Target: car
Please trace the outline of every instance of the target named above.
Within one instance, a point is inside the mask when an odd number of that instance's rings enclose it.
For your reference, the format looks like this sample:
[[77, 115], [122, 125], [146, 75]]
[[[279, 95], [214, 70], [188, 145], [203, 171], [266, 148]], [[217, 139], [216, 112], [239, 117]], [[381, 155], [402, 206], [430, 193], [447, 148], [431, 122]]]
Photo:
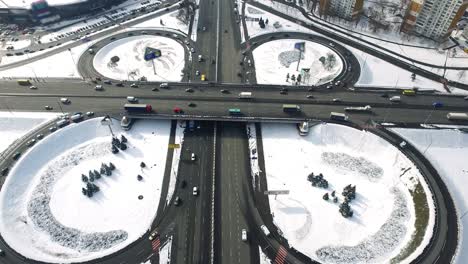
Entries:
[[103, 91], [104, 89], [102, 85], [96, 85], [95, 88], [96, 91]]
[[193, 191], [192, 192], [193, 196], [197, 196], [198, 194], [198, 188], [197, 187], [193, 187]]
[[138, 85], [135, 83], [133, 83], [129, 86], [133, 88], [138, 88]]
[[49, 128], [49, 132], [55, 132], [57, 129], [57, 127], [53, 126]]
[[160, 86], [160, 88], [166, 89], [169, 88], [169, 84], [167, 83], [161, 83]]
[[64, 104], [69, 104], [72, 102], [67, 98], [60, 98], [60, 101]]
[[190, 49], [191, 53], [195, 53], [195, 49], [193, 47]]
[[183, 180], [180, 182], [180, 186], [181, 188], [185, 188], [187, 183], [185, 182], [187, 181]]
[[45, 110], [53, 110], [53, 107], [52, 107], [48, 105], [46, 105], [45, 108]]
[[326, 86], [326, 89], [332, 89], [333, 87], [334, 86], [330, 84]]
[[401, 102], [401, 97], [399, 96], [392, 96], [389, 100], [392, 102], [398, 102], [396, 103]]
[[390, 96], [386, 93], [385, 93], [380, 96], [383, 98], [387, 98]]
[[186, 87], [185, 92], [190, 92], [191, 93], [195, 91], [191, 88], [187, 88]]
[[204, 74], [202, 74], [200, 78], [201, 81], [206, 81], [206, 75]]
[[35, 137], [39, 140], [40, 140], [44, 138], [44, 135], [43, 134], [39, 134]]
[[336, 103], [341, 102], [343, 101], [339, 98], [333, 98], [333, 100], [332, 101]]
[[309, 92], [314, 92], [315, 91], [315, 87], [311, 87], [309, 88], [308, 89]]
[[249, 239], [247, 237], [247, 233], [246, 229], [242, 229], [241, 234], [241, 240], [245, 242]]
[[111, 85], [112, 83], [112, 81], [110, 80], [104, 80], [103, 83], [106, 84]]
[[153, 90], [151, 91], [159, 91], [159, 88], [155, 87], [151, 89]]
[[159, 234], [157, 231], [154, 231], [150, 234], [149, 239], [150, 241], [154, 240]]
[[334, 47], [335, 46], [334, 43], [330, 42], [329, 45], [330, 47]]
[[190, 107], [196, 107], [196, 104], [192, 102], [191, 102], [187, 105]]
[[221, 93], [226, 94], [230, 93], [228, 92], [230, 91], [226, 89], [222, 89], [221, 92]]
[[179, 107], [175, 107], [173, 110], [173, 112], [178, 114], [183, 112], [181, 108]]
[[36, 139], [33, 139], [29, 140], [26, 144], [27, 147], [31, 147], [32, 146], [36, 143]]
[[463, 98], [465, 99], [463, 100], [468, 100], [468, 96], [467, 96]]
[[124, 86], [123, 82], [120, 82], [115, 84], [117, 85], [115, 86], [120, 87], [124, 87]]
[[198, 76], [200, 75], [200, 71], [198, 70], [196, 70], [195, 75]]
[[435, 102], [431, 105], [435, 108], [439, 108], [443, 107], [443, 103], [441, 102]]
[[142, 31], [141, 33], [142, 35], [146, 35], [149, 34], [145, 31]]
[[196, 156], [195, 153], [191, 153], [191, 161], [195, 161], [196, 160]]
[[29, 89], [36, 90], [37, 88], [37, 87], [33, 85], [29, 87]]
[[12, 159], [16, 161], [17, 160], [18, 160], [21, 155], [21, 153], [20, 152], [16, 152], [13, 156]]
[[181, 204], [181, 200], [179, 196], [176, 196], [173, 203], [175, 206], [179, 206]]
[[312, 99], [315, 97], [313, 95], [309, 94], [305, 97], [308, 99]]
[[6, 176], [8, 174], [9, 170], [9, 168], [3, 168], [1, 171], [1, 175], [4, 176]]
[[282, 90], [281, 89], [280, 94], [284, 95], [288, 93], [287, 92], [286, 90]]
[[90, 111], [85, 113], [87, 114], [86, 115], [89, 117], [94, 116], [94, 112]]
[[198, 56], [198, 62], [202, 62], [203, 61], [203, 57], [200, 53]]
[[206, 26], [203, 26], [202, 29], [204, 31], [208, 30], [207, 29]]
[[116, 39], [117, 38], [113, 37], [109, 40], [113, 41], [116, 40]]
[[127, 101], [131, 103], [135, 103], [139, 101], [138, 100], [136, 97], [132, 96], [127, 96]]

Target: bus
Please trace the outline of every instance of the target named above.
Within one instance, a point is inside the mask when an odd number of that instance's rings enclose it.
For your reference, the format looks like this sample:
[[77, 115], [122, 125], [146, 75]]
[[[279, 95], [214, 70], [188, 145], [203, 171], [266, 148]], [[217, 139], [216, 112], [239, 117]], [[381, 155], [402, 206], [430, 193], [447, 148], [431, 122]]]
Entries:
[[406, 89], [407, 90], [403, 90], [402, 94], [405, 95], [409, 96], [413, 96], [417, 94], [416, 93], [414, 90]]
[[17, 80], [17, 82], [18, 84], [23, 86], [30, 85], [31, 85], [31, 84], [30, 80], [24, 79], [19, 79], [21, 80]]
[[241, 113], [240, 109], [236, 108], [232, 108], [228, 110], [230, 115], [241, 115]]
[[331, 112], [330, 115], [330, 119], [333, 120], [342, 121], [346, 121], [348, 120], [348, 116], [342, 113], [335, 112]]
[[291, 113], [295, 113], [300, 111], [300, 107], [299, 105], [291, 104], [283, 104], [283, 112]]
[[451, 120], [468, 120], [468, 114], [466, 113], [448, 113], [447, 116], [448, 119]]

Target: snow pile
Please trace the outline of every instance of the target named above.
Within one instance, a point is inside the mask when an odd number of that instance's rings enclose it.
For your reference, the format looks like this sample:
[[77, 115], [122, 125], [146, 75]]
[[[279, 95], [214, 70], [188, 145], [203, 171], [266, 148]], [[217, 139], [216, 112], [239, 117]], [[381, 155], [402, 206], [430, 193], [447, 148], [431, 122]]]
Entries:
[[254, 123], [248, 123], [247, 127], [246, 125], [247, 130], [247, 134], [249, 143], [249, 151], [251, 167], [251, 173], [253, 188], [255, 191], [256, 187], [256, 180], [259, 176], [260, 170], [258, 163], [257, 143], [256, 132], [256, 128]]
[[466, 192], [466, 186], [468, 186], [468, 166], [467, 162], [468, 152], [468, 133], [455, 129], [414, 129], [392, 128], [393, 131], [401, 135], [425, 155], [438, 172], [443, 179], [454, 201], [457, 212], [461, 225], [459, 239], [460, 239], [458, 252], [455, 263], [460, 264], [464, 264], [468, 258], [468, 217], [466, 217], [468, 210], [468, 192]]
[[[269, 190], [290, 190], [290, 195], [270, 196], [269, 200], [274, 222], [292, 246], [308, 256], [322, 263], [377, 263], [386, 262], [398, 255], [403, 248], [410, 242], [415, 231], [415, 211], [410, 191], [414, 189], [415, 183], [409, 179], [415, 179], [420, 182], [428, 194], [428, 189], [418, 169], [395, 147], [373, 134], [340, 125], [324, 124], [311, 127], [308, 135], [300, 137], [294, 125], [264, 123], [262, 127], [262, 132], [267, 180]], [[356, 198], [348, 202], [354, 216], [345, 219], [339, 212], [339, 205], [344, 202], [343, 188], [349, 184], [356, 185]], [[313, 187], [307, 179], [310, 173], [317, 175], [321, 172], [328, 183], [328, 188]], [[424, 232], [429, 238], [432, 234], [432, 220]], [[332, 191], [336, 191], [337, 203], [333, 202]], [[327, 192], [330, 198], [327, 202], [322, 198]], [[430, 218], [434, 218], [434, 212], [430, 210]], [[432, 204], [432, 198], [428, 197], [428, 203]], [[415, 257], [414, 253], [404, 261]], [[425, 247], [426, 239], [420, 248]]]
[[[168, 203], [171, 199], [175, 190], [177, 177], [177, 173], [178, 171], [181, 153], [181, 148], [174, 148], [173, 151], [173, 157], [172, 161], [170, 179], [167, 196], [166, 200], [167, 200]], [[184, 130], [185, 128], [183, 125], [186, 123], [183, 121], [178, 121], [176, 128], [176, 132], [175, 137], [174, 144], [179, 144], [181, 147], [183, 143]]]
[[[253, 54], [255, 63], [257, 82], [261, 84], [284, 84], [295, 83], [290, 78], [287, 83], [287, 74], [296, 76], [301, 73], [301, 69], [305, 68], [310, 69], [308, 76], [302, 76], [301, 84], [312, 85], [317, 85], [325, 83], [333, 79], [341, 73], [343, 66], [341, 59], [334, 51], [325, 46], [314, 42], [297, 39], [286, 39], [266, 42], [253, 50]], [[296, 71], [297, 65], [299, 58], [299, 51], [293, 48], [297, 42], [305, 42], [305, 50], [302, 54], [299, 66], [299, 71]], [[330, 57], [334, 57], [335, 62], [328, 65], [322, 63], [319, 59]]]
[[270, 264], [272, 263], [269, 259], [263, 252], [260, 246], [259, 245], [259, 250], [260, 264]]
[[[128, 149], [115, 155], [110, 152], [111, 135], [108, 128], [100, 124], [100, 119], [96, 118], [76, 124], [72, 124], [46, 137], [23, 155], [12, 170], [4, 185], [0, 194], [0, 232], [7, 243], [25, 257], [46, 262], [60, 263], [92, 260], [112, 253], [127, 246], [145, 233], [155, 218], [163, 179], [170, 129], [170, 121], [157, 121], [137, 122], [130, 131], [124, 133], [117, 124], [112, 126], [113, 132], [118, 135], [124, 134], [128, 141]], [[92, 198], [82, 195], [82, 189], [85, 185], [80, 174], [88, 174], [89, 170], [99, 169], [102, 163], [113, 163], [116, 167], [111, 176], [103, 175], [93, 182], [101, 188]], [[140, 162], [145, 162], [146, 168], [140, 168]], [[137, 180], [137, 175], [142, 175], [142, 181]]]
[[160, 249], [159, 256], [159, 263], [162, 264], [169, 264], [171, 260], [171, 255], [172, 239], [172, 235]]
[[152, 29], [163, 29], [163, 30], [168, 28], [175, 29], [185, 34], [188, 34], [189, 29], [189, 25], [188, 24], [183, 22], [178, 16], [179, 11], [177, 10], [151, 19], [145, 20], [145, 21], [129, 28], [133, 29], [147, 28]]
[[[94, 59], [93, 64], [96, 70], [106, 77], [118, 80], [138, 80], [144, 77], [149, 81], [180, 81], [182, 78], [182, 72], [185, 62], [184, 54], [185, 54], [184, 48], [175, 40], [166, 37], [142, 35], [138, 36], [129, 37], [117, 40], [107, 45], [98, 51]], [[147, 47], [161, 50], [162, 56], [151, 61], [145, 61], [144, 58], [145, 51]], [[114, 63], [110, 59], [115, 56], [119, 56], [119, 61]]]
[[13, 46], [15, 50], [19, 50], [27, 47], [31, 45], [31, 40], [29, 39], [20, 39], [22, 40], [14, 41], [7, 41], [2, 43], [2, 49], [8, 51], [6, 47]]
[[24, 135], [29, 131], [35, 127], [39, 126], [43, 123], [57, 116], [56, 114], [48, 113], [42, 113], [20, 112], [0, 112], [0, 129], [1, 133], [0, 146], [0, 152], [4, 151], [5, 149], [17, 139], [18, 139]]

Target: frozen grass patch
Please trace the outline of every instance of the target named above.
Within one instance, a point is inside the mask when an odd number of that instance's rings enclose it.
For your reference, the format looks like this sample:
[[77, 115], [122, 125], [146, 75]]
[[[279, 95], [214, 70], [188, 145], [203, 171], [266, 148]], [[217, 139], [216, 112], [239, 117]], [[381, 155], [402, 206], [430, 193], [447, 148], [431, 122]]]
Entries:
[[323, 152], [321, 157], [324, 162], [339, 169], [342, 169], [350, 171], [354, 171], [360, 174], [367, 176], [368, 180], [372, 182], [375, 182], [382, 178], [383, 174], [383, 169], [376, 164], [362, 157], [356, 158], [344, 153]]

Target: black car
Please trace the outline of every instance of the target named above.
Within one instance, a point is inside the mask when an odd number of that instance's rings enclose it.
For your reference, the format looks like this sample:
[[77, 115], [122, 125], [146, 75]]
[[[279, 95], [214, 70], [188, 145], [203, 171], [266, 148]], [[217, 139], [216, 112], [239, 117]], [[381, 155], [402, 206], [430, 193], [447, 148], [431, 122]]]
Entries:
[[12, 156], [13, 160], [18, 160], [21, 155], [21, 153], [20, 152], [16, 152], [13, 156], [13, 158]]
[[196, 104], [192, 102], [191, 102], [187, 105], [190, 107], [196, 107]]
[[180, 184], [180, 186], [181, 188], [185, 188], [187, 184], [185, 180], [182, 180]]
[[287, 94], [287, 90], [282, 90], [281, 89], [280, 94], [284, 95]]
[[156, 87], [152, 88], [152, 91], [158, 91], [160, 90]]
[[186, 91], [184, 92], [188, 92], [192, 93], [194, 90], [192, 88], [188, 88], [184, 90]]
[[125, 85], [121, 82], [115, 84], [117, 85], [115, 86], [122, 87]]
[[6, 176], [8, 174], [9, 170], [9, 168], [3, 168], [1, 172], [2, 177], [3, 176]]
[[381, 95], [381, 97], [386, 98], [387, 98], [390, 96], [386, 93], [385, 93]]
[[306, 98], [311, 99], [315, 98], [314, 97], [314, 96], [309, 94], [309, 95], [306, 96]]
[[226, 89], [222, 89], [221, 92], [221, 93], [226, 94], [230, 92]]

